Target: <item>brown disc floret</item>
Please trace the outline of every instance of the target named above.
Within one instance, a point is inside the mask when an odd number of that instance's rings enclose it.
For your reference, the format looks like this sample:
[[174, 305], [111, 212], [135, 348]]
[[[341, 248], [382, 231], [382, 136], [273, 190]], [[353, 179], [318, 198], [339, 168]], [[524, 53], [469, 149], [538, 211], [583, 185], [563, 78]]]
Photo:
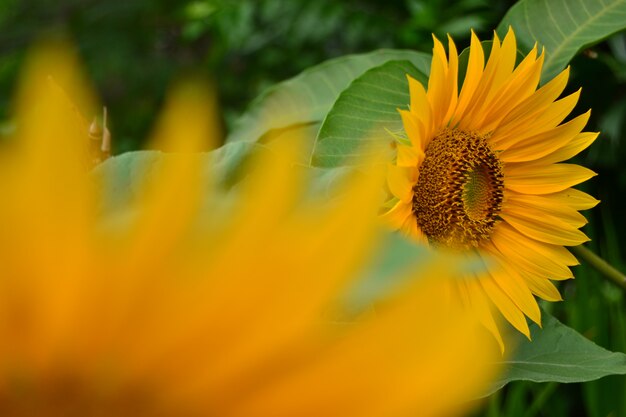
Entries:
[[456, 248], [467, 248], [476, 247], [491, 234], [502, 206], [504, 185], [502, 167], [500, 160], [488, 144], [488, 135], [454, 129], [445, 129], [432, 139], [425, 152], [425, 158], [421, 166], [418, 181], [414, 188], [413, 209], [418, 225], [431, 243]]

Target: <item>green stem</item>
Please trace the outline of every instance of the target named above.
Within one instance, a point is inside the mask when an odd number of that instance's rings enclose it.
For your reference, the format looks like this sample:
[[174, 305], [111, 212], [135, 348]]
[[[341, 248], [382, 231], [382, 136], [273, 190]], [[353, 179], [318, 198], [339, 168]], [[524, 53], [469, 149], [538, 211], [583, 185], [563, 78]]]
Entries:
[[582, 245], [569, 248], [577, 257], [585, 261], [608, 279], [626, 291], [626, 276], [607, 262], [590, 250]]
[[500, 408], [500, 395], [501, 391], [499, 390], [494, 393], [490, 396], [488, 400], [486, 417], [501, 417]]
[[535, 417], [537, 414], [552, 395], [558, 386], [558, 384], [554, 382], [550, 382], [545, 384], [541, 389], [534, 399], [531, 405], [526, 411], [523, 415], [523, 417]]

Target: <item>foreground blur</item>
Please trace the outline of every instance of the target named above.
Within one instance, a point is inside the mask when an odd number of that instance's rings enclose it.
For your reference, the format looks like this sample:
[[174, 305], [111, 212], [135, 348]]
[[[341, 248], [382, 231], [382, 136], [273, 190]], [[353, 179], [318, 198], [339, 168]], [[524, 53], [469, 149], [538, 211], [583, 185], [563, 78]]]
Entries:
[[218, 209], [223, 195], [201, 174], [207, 170], [192, 152], [203, 148], [212, 128], [202, 95], [179, 92], [171, 98], [153, 141], [159, 147], [183, 151], [167, 159], [144, 182], [123, 221], [103, 222], [98, 212], [103, 195], [90, 170], [84, 116], [97, 108], [80, 80], [72, 55], [64, 49], [41, 48], [31, 59], [17, 98], [17, 137], [0, 153], [0, 183], [5, 201], [0, 207], [0, 338], [0, 415], [5, 416], [401, 416], [412, 411], [423, 417], [458, 414], [492, 374], [487, 365], [496, 352], [489, 338], [476, 338], [474, 318], [458, 308], [448, 282], [453, 271], [451, 262], [434, 261], [419, 269], [418, 275], [363, 314], [339, 325], [329, 317], [381, 242], [377, 223], [377, 185], [368, 178], [353, 178], [343, 184], [341, 200], [330, 206], [321, 201], [302, 204], [301, 193], [306, 185], [287, 162], [294, 149], [287, 148], [255, 161], [253, 174], [243, 182], [227, 211]]

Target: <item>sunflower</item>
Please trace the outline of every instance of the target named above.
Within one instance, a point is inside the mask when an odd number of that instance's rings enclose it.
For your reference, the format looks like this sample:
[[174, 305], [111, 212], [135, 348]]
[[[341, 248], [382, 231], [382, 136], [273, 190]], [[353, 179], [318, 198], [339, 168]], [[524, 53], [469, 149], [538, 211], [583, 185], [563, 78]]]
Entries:
[[[50, 73], [80, 103], [94, 102], [76, 82], [77, 71], [69, 53], [56, 47], [42, 50], [31, 61], [17, 101], [17, 133], [11, 145], [1, 148], [0, 181], [4, 202], [0, 207], [0, 339], [0, 416], [159, 416], [283, 417], [292, 416], [395, 416], [419, 409], [422, 416], [450, 415], [487, 380], [493, 355], [473, 333], [471, 320], [451, 303], [446, 308], [440, 301], [446, 288], [428, 276], [451, 275], [450, 262], [432, 264], [430, 270], [421, 270], [422, 280], [403, 280], [398, 290], [380, 300], [376, 312], [346, 323], [332, 323], [325, 318], [364, 266], [378, 240], [376, 187], [363, 176], [345, 183], [345, 197], [331, 205], [299, 198], [298, 192], [304, 185], [288, 162], [295, 152], [285, 149], [256, 161], [256, 169], [239, 187], [226, 211], [221, 194], [207, 179], [203, 163], [211, 161], [194, 153], [212, 134], [205, 97], [196, 86], [175, 92], [157, 129], [156, 142], [185, 151], [166, 156], [135, 184], [136, 197], [124, 212], [99, 214], [104, 192], [97, 178], [89, 174], [88, 130], [83, 118], [48, 81]], [[428, 314], [439, 314], [440, 321], [420, 320]], [[461, 339], [466, 347], [461, 353], [455, 348]], [[421, 321], [420, 333], [413, 329]]]
[[564, 246], [576, 246], [589, 239], [578, 229], [587, 222], [578, 211], [594, 207], [598, 201], [586, 194], [571, 187], [593, 177], [595, 173], [579, 165], [562, 163], [590, 145], [599, 133], [581, 132], [589, 118], [588, 112], [563, 122], [577, 103], [581, 90], [559, 99], [568, 79], [569, 68], [538, 89], [544, 52], [538, 56], [537, 46], [516, 66], [517, 47], [514, 31], [510, 28], [503, 41], [495, 34], [486, 66], [482, 44], [473, 32], [465, 78], [459, 92], [459, 57], [453, 40], [449, 37], [448, 57], [442, 44], [435, 37], [431, 70], [427, 88], [409, 76], [410, 110], [399, 110], [407, 137], [397, 140], [397, 160], [388, 169], [388, 187], [394, 198], [384, 216], [393, 226], [416, 240], [438, 248], [446, 248], [464, 253], [477, 253], [489, 266], [488, 274], [462, 280], [458, 284], [466, 302], [480, 313], [483, 322], [503, 345], [498, 327], [494, 323], [492, 311], [494, 306], [520, 332], [530, 338], [526, 317], [540, 325], [540, 312], [534, 295], [549, 301], [562, 300], [552, 281], [573, 278], [569, 267], [578, 263]]

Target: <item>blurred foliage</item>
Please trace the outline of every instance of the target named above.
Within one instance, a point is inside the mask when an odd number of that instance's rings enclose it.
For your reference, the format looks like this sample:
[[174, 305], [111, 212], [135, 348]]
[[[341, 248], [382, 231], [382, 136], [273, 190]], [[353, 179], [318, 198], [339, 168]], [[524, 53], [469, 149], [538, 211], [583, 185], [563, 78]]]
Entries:
[[26, 48], [39, 38], [52, 35], [69, 37], [75, 42], [103, 101], [109, 108], [116, 153], [140, 147], [139, 138], [145, 137], [173, 77], [192, 71], [201, 71], [214, 77], [227, 125], [264, 89], [276, 82], [295, 75], [310, 66], [336, 56], [388, 47], [429, 51], [432, 47], [431, 32], [441, 37], [452, 33], [461, 48], [468, 40], [470, 26], [487, 37], [509, 7], [512, 1], [464, 0], [386, 0], [343, 0], [203, 0], [170, 2], [165, 0], [100, 1], [96, 0], [0, 0], [0, 120], [6, 120], [10, 113], [9, 102], [17, 71]]
[[[626, 244], [623, 240], [626, 229], [626, 219], [623, 215], [623, 194], [626, 190], [626, 171], [622, 162], [626, 157], [626, 76], [626, 33], [621, 33], [614, 36], [607, 41], [587, 50], [571, 61], [572, 76], [567, 91], [573, 91], [582, 87], [581, 98], [573, 114], [579, 114], [591, 108], [592, 112], [588, 130], [601, 131], [600, 137], [592, 146], [577, 157], [577, 161], [595, 170], [599, 175], [590, 181], [588, 191], [603, 202], [600, 207], [586, 214], [592, 225], [598, 229], [596, 235], [592, 237], [598, 240], [601, 245], [605, 245], [610, 233], [616, 233], [615, 243], [619, 243], [611, 250], [615, 252], [613, 258], [619, 260], [618, 266], [626, 266]], [[604, 225], [610, 220], [611, 226], [608, 230]], [[608, 248], [599, 248], [604, 251]]]

